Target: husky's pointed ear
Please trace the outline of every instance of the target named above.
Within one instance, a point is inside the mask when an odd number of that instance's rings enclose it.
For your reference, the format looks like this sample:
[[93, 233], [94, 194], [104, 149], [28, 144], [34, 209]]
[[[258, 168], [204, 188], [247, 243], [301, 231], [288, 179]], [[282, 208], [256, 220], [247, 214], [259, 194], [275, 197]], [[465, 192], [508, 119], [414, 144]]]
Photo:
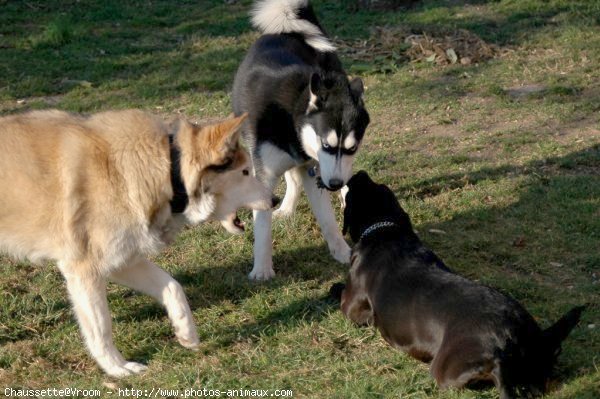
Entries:
[[310, 95], [309, 100], [306, 111], [307, 115], [313, 112], [318, 111], [320, 106], [321, 100], [321, 95], [320, 95], [322, 84], [322, 79], [318, 73], [313, 73], [310, 80], [309, 85], [309, 89]]
[[360, 78], [356, 77], [356, 78], [352, 79], [350, 83], [349, 83], [352, 94], [357, 98], [361, 98], [364, 92], [364, 87], [363, 82]]
[[240, 135], [242, 126], [248, 115], [249, 114], [245, 113], [240, 116], [234, 118], [230, 118], [224, 121], [219, 125], [219, 129], [222, 135], [223, 140], [225, 141], [225, 145], [233, 147], [239, 142]]
[[317, 73], [313, 73], [310, 80], [310, 91], [313, 96], [318, 96], [321, 90], [322, 83], [322, 79], [320, 75]]

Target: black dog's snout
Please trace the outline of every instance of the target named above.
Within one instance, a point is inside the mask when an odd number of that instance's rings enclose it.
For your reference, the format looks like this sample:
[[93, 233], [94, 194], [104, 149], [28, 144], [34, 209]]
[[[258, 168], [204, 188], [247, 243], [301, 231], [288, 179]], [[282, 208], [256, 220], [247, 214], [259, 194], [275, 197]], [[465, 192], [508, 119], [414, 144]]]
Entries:
[[273, 196], [272, 199], [272, 206], [273, 208], [277, 206], [280, 202], [281, 200], [277, 196]]
[[337, 190], [342, 188], [344, 186], [344, 182], [340, 179], [335, 178], [329, 180], [329, 188], [333, 190]]

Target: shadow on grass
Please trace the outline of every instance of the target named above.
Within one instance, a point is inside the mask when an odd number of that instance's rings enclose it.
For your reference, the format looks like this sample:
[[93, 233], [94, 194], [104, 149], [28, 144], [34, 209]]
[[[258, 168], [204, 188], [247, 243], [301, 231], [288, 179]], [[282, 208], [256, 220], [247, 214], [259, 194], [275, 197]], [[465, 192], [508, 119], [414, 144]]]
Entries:
[[[472, 210], [458, 214], [451, 221], [418, 226], [422, 238], [453, 268], [464, 275], [500, 289], [520, 301], [535, 315], [542, 326], [548, 326], [571, 306], [586, 303], [591, 304], [583, 318], [590, 321], [599, 316], [600, 303], [596, 293], [597, 273], [600, 257], [597, 244], [600, 230], [597, 200], [600, 196], [600, 144], [578, 152], [533, 163], [523, 167], [503, 166], [460, 175], [450, 175], [424, 181], [416, 189], [399, 188], [401, 194], [413, 189], [413, 194], [422, 197], [487, 181], [494, 181], [517, 176], [526, 176], [530, 178], [521, 190], [518, 201], [506, 207], [473, 206]], [[255, 283], [247, 281], [247, 273], [252, 267], [251, 259], [228, 264], [216, 264], [200, 270], [175, 273], [174, 277], [183, 285], [193, 309], [209, 308], [225, 301], [237, 305], [249, 298], [273, 291], [300, 281], [314, 280], [327, 284], [345, 274], [347, 268], [330, 259], [326, 247], [322, 245], [291, 250], [282, 248], [276, 251], [274, 264], [279, 266], [276, 279], [265, 283]], [[240, 340], [258, 340], [262, 336], [273, 336], [282, 328], [293, 328], [303, 322], [319, 321], [338, 306], [325, 297], [299, 299], [260, 316], [256, 320], [233, 328], [229, 326], [218, 333], [217, 347], [228, 346]], [[563, 376], [573, 377], [578, 371], [593, 368], [594, 359], [589, 356], [589, 331], [579, 327], [567, 341], [559, 372]], [[141, 320], [164, 316], [164, 310], [154, 303], [134, 309], [127, 317]], [[431, 228], [445, 231], [447, 235], [437, 236], [426, 233]]]
[[[324, 16], [325, 26], [334, 35], [347, 39], [367, 38], [369, 27], [376, 25], [399, 25], [415, 32], [443, 33], [450, 30], [463, 29], [476, 33], [487, 42], [499, 45], [516, 45], [528, 39], [538, 31], [547, 26], [558, 26], [561, 22], [555, 19], [562, 14], [572, 26], [588, 26], [596, 23], [594, 18], [596, 6], [584, 0], [547, 2], [525, 1], [509, 4], [501, 4], [497, 1], [461, 1], [425, 0], [408, 10], [370, 12], [361, 11], [353, 13], [347, 8], [332, 2], [314, 2], [318, 13]], [[489, 9], [473, 7], [490, 5]]]
[[523, 167], [503, 166], [496, 168], [487, 168], [471, 173], [446, 175], [420, 182], [417, 186], [401, 187], [395, 191], [401, 196], [414, 195], [421, 198], [470, 186], [469, 192], [477, 195], [479, 184], [521, 177], [526, 179], [518, 187], [518, 199], [509, 206], [486, 206], [486, 189], [481, 187], [479, 207], [477, 198], [470, 198], [469, 210], [455, 215], [448, 221], [417, 226], [421, 237], [449, 266], [467, 277], [497, 288], [518, 300], [534, 315], [543, 328], [547, 327], [573, 306], [589, 303], [580, 324], [565, 342], [557, 371], [560, 380], [571, 379], [580, 374], [595, 370], [595, 360], [592, 354], [600, 352], [600, 342], [597, 330], [584, 328], [600, 316], [600, 298], [598, 292], [600, 261], [600, 144], [563, 156], [533, 162]]
[[587, 149], [561, 157], [550, 158], [533, 162], [523, 166], [504, 165], [493, 168], [485, 168], [472, 172], [450, 174], [420, 181], [419, 184], [402, 187], [398, 190], [399, 195], [404, 197], [413, 196], [424, 198], [437, 195], [444, 191], [448, 191], [463, 188], [469, 185], [473, 185], [483, 180], [495, 181], [509, 177], [528, 175], [537, 177], [542, 185], [548, 185], [551, 178], [558, 178], [562, 175], [572, 175], [579, 174], [588, 175], [592, 178], [600, 173], [600, 145], [595, 145]]
[[[473, 185], [488, 180], [498, 181], [515, 173], [532, 177], [527, 184], [519, 188], [518, 200], [506, 207], [473, 206], [448, 221], [417, 226], [425, 242], [453, 268], [462, 274], [503, 290], [524, 304], [545, 328], [571, 306], [583, 303], [590, 303], [581, 323], [566, 341], [558, 366], [558, 381], [565, 382], [594, 369], [594, 354], [600, 350], [597, 330], [584, 328], [586, 324], [600, 317], [600, 305], [595, 277], [600, 263], [598, 244], [600, 228], [597, 201], [600, 196], [600, 144], [562, 157], [551, 158], [543, 162], [534, 162], [523, 168], [491, 168], [467, 176]], [[279, 248], [273, 262], [278, 266], [278, 276], [271, 282], [260, 284], [248, 282], [246, 275], [251, 268], [251, 260], [223, 263], [216, 260], [205, 269], [175, 273], [174, 277], [183, 285], [192, 307], [197, 310], [210, 307], [227, 300], [237, 306], [246, 299], [284, 287], [298, 281], [313, 280], [326, 284], [344, 274], [346, 267], [331, 260], [325, 245], [290, 250]], [[232, 346], [237, 342], [257, 342], [266, 337], [276, 336], [280, 331], [296, 328], [304, 323], [320, 322], [339, 306], [325, 297], [318, 295], [291, 300], [259, 315], [253, 321], [218, 328], [213, 334], [217, 337], [206, 350]], [[140, 321], [165, 316], [164, 309], [147, 300], [148, 305], [126, 307], [115, 320]], [[151, 339], [149, 344], [143, 344], [128, 353], [135, 359], [145, 361], [150, 360], [158, 348]], [[424, 181], [420, 186], [439, 185], [439, 192], [452, 188], [461, 177], [450, 175]], [[150, 333], [172, 337], [171, 327], [166, 322], [164, 329]], [[448, 235], [438, 236], [426, 234], [429, 228], [444, 230]], [[586, 386], [576, 393], [592, 397], [591, 388]], [[517, 237], [524, 237], [523, 243], [515, 246], [513, 240]]]
[[[0, 17], [0, 95], [16, 98], [65, 94], [81, 87], [103, 87], [109, 90], [119, 89], [120, 80], [124, 89], [134, 88], [137, 96], [159, 99], [193, 91], [210, 91], [224, 90], [230, 86], [236, 69], [244, 53], [233, 43], [217, 46], [218, 50], [204, 49], [203, 37], [208, 43], [212, 38], [226, 37], [232, 40], [249, 29], [246, 7], [239, 5], [228, 6], [219, 0], [200, 2], [183, 2], [155, 1], [150, 4], [144, 1], [121, 2], [117, 1], [69, 3], [50, 1], [45, 4], [13, 3], [7, 5]], [[199, 48], [192, 42], [196, 37], [200, 43]], [[20, 18], [27, 13], [28, 19]]]
[[[171, 2], [158, 0], [149, 4], [143, 1], [123, 2], [116, 1], [67, 3], [54, 1], [38, 4], [13, 2], [5, 7], [4, 18], [0, 18], [3, 51], [0, 55], [0, 93], [13, 98], [65, 94], [79, 87], [79, 82], [89, 82], [95, 87], [104, 86], [109, 90], [118, 89], [113, 82], [123, 80], [127, 82], [123, 89], [133, 85], [134, 95], [158, 100], [194, 91], [229, 90], [235, 71], [244, 53], [244, 49], [227, 44], [214, 51], [207, 51], [190, 46], [185, 41], [192, 37], [209, 40], [221, 37], [233, 38], [251, 30], [248, 18], [249, 4], [245, 1], [230, 6], [219, 0], [200, 2]], [[340, 2], [315, 1], [315, 9], [330, 32], [348, 39], [366, 38], [370, 26], [378, 25], [402, 25], [417, 32], [454, 29], [465, 29], [475, 32], [489, 42], [501, 45], [519, 43], [542, 27], [556, 23], [553, 18], [563, 13], [569, 14], [569, 25], [588, 24], [585, 10], [592, 7], [584, 1], [573, 4], [563, 1], [540, 4], [527, 2], [521, 6], [514, 5], [480, 16], [460, 14], [461, 6], [488, 3], [484, 1], [421, 1], [417, 8], [395, 12], [351, 12]], [[158, 74], [165, 78], [147, 79], [148, 75]]]
[[597, 382], [592, 379], [590, 382], [582, 381], [581, 384], [582, 386], [575, 389], [571, 389], [565, 394], [559, 395], [558, 398], [571, 399], [597, 399], [600, 395], [600, 387]]
[[325, 245], [298, 248], [293, 250], [276, 249], [273, 259], [277, 275], [274, 279], [264, 282], [249, 281], [248, 273], [252, 268], [252, 258], [241, 262], [203, 269], [197, 273], [189, 272], [176, 274], [175, 278], [183, 284], [189, 294], [192, 308], [198, 308], [207, 307], [224, 300], [230, 301], [235, 304], [240, 302], [249, 297], [268, 291], [272, 291], [298, 281], [316, 280], [320, 284], [332, 279], [347, 270], [347, 266], [338, 263], [330, 257], [329, 252]]
[[[319, 246], [298, 248], [290, 251], [285, 249], [276, 250], [273, 260], [277, 274], [274, 279], [264, 282], [249, 281], [248, 274], [252, 267], [252, 258], [226, 263], [221, 263], [217, 261], [197, 270], [190, 269], [173, 273], [173, 277], [183, 286], [190, 305], [193, 311], [208, 308], [224, 302], [229, 302], [235, 305], [239, 304], [248, 298], [277, 290], [282, 287], [301, 281], [316, 280], [317, 283], [326, 283], [344, 273], [347, 269], [347, 265], [341, 265], [331, 258], [327, 248], [324, 244]], [[164, 308], [154, 301], [148, 301], [144, 304], [136, 307], [130, 312], [115, 320], [122, 321], [142, 321], [164, 316]], [[121, 299], [124, 293], [120, 292], [108, 296]], [[131, 290], [126, 290], [124, 296], [139, 295]]]
[[[277, 270], [277, 277], [267, 282], [253, 282], [248, 280], [247, 272], [252, 268], [252, 261], [218, 264], [194, 271], [177, 272], [172, 275], [183, 286], [191, 308], [195, 312], [229, 303], [237, 307], [247, 299], [257, 296], [264, 296], [266, 301], [270, 293], [277, 292], [282, 288], [299, 281], [314, 280], [325, 285], [328, 290], [331, 280], [337, 278], [347, 270], [347, 266], [338, 264], [330, 257], [328, 249], [323, 246], [306, 247], [290, 251], [278, 251], [273, 260]], [[202, 348], [209, 351], [233, 345], [239, 342], [257, 341], [265, 337], [275, 336], [282, 329], [292, 329], [304, 322], [319, 322], [340, 305], [326, 296], [304, 298], [289, 302], [289, 298], [284, 298], [285, 306], [275, 306], [276, 310], [266, 313], [259, 312], [255, 321], [240, 324], [233, 327], [229, 325], [212, 334], [218, 338]], [[145, 299], [143, 304], [120, 311], [120, 316], [115, 317], [116, 322], [141, 322], [165, 317], [165, 310], [157, 302]], [[149, 344], [130, 353], [136, 360], [148, 361], [158, 349]], [[169, 330], [161, 332], [170, 337], [173, 333]], [[139, 295], [127, 290], [127, 295]], [[225, 305], [222, 310], [223, 314], [228, 313]], [[297, 262], [303, 258], [306, 262]]]
[[326, 296], [318, 298], [308, 298], [295, 301], [264, 316], [259, 318], [254, 322], [242, 324], [237, 328], [226, 328], [219, 330], [216, 334], [218, 337], [216, 344], [212, 345], [212, 349], [216, 349], [224, 347], [228, 347], [238, 342], [258, 341], [266, 337], [270, 337], [275, 335], [283, 329], [292, 329], [298, 326], [302, 323], [318, 322], [329, 316], [329, 313], [339, 308], [339, 304]]

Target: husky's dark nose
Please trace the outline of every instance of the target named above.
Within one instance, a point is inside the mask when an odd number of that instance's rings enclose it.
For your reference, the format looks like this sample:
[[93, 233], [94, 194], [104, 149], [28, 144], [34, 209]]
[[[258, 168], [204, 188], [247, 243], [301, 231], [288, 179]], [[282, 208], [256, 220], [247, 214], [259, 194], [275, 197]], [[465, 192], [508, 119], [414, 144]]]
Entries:
[[340, 179], [330, 179], [329, 182], [329, 188], [332, 190], [336, 190], [340, 189], [344, 186], [344, 182]]
[[277, 206], [280, 202], [280, 198], [276, 197], [278, 196], [273, 196], [272, 199], [272, 206], [273, 208]]

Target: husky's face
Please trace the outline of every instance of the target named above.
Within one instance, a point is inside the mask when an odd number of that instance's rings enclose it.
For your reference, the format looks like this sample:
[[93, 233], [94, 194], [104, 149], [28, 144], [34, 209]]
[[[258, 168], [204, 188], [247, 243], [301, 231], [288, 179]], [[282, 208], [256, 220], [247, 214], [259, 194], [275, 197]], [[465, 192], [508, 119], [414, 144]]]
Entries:
[[312, 75], [310, 85], [310, 97], [306, 114], [301, 126], [300, 136], [303, 149], [309, 156], [318, 161], [323, 185], [328, 189], [333, 191], [338, 190], [345, 185], [352, 175], [352, 167], [355, 154], [359, 147], [369, 121], [369, 116], [362, 101], [363, 87], [362, 81], [357, 77], [349, 83], [344, 75], [335, 75], [322, 77], [316, 73]]
[[183, 129], [188, 133], [179, 132], [182, 154], [181, 171], [189, 198], [189, 203], [184, 213], [190, 222], [195, 224], [209, 220], [220, 221], [227, 231], [236, 234], [243, 232], [244, 228], [236, 214], [237, 209], [244, 208], [255, 210], [268, 210], [275, 206], [278, 201], [269, 189], [254, 176], [248, 153], [239, 145], [240, 127], [246, 115], [236, 118], [232, 118], [220, 123], [200, 128], [186, 124]]

